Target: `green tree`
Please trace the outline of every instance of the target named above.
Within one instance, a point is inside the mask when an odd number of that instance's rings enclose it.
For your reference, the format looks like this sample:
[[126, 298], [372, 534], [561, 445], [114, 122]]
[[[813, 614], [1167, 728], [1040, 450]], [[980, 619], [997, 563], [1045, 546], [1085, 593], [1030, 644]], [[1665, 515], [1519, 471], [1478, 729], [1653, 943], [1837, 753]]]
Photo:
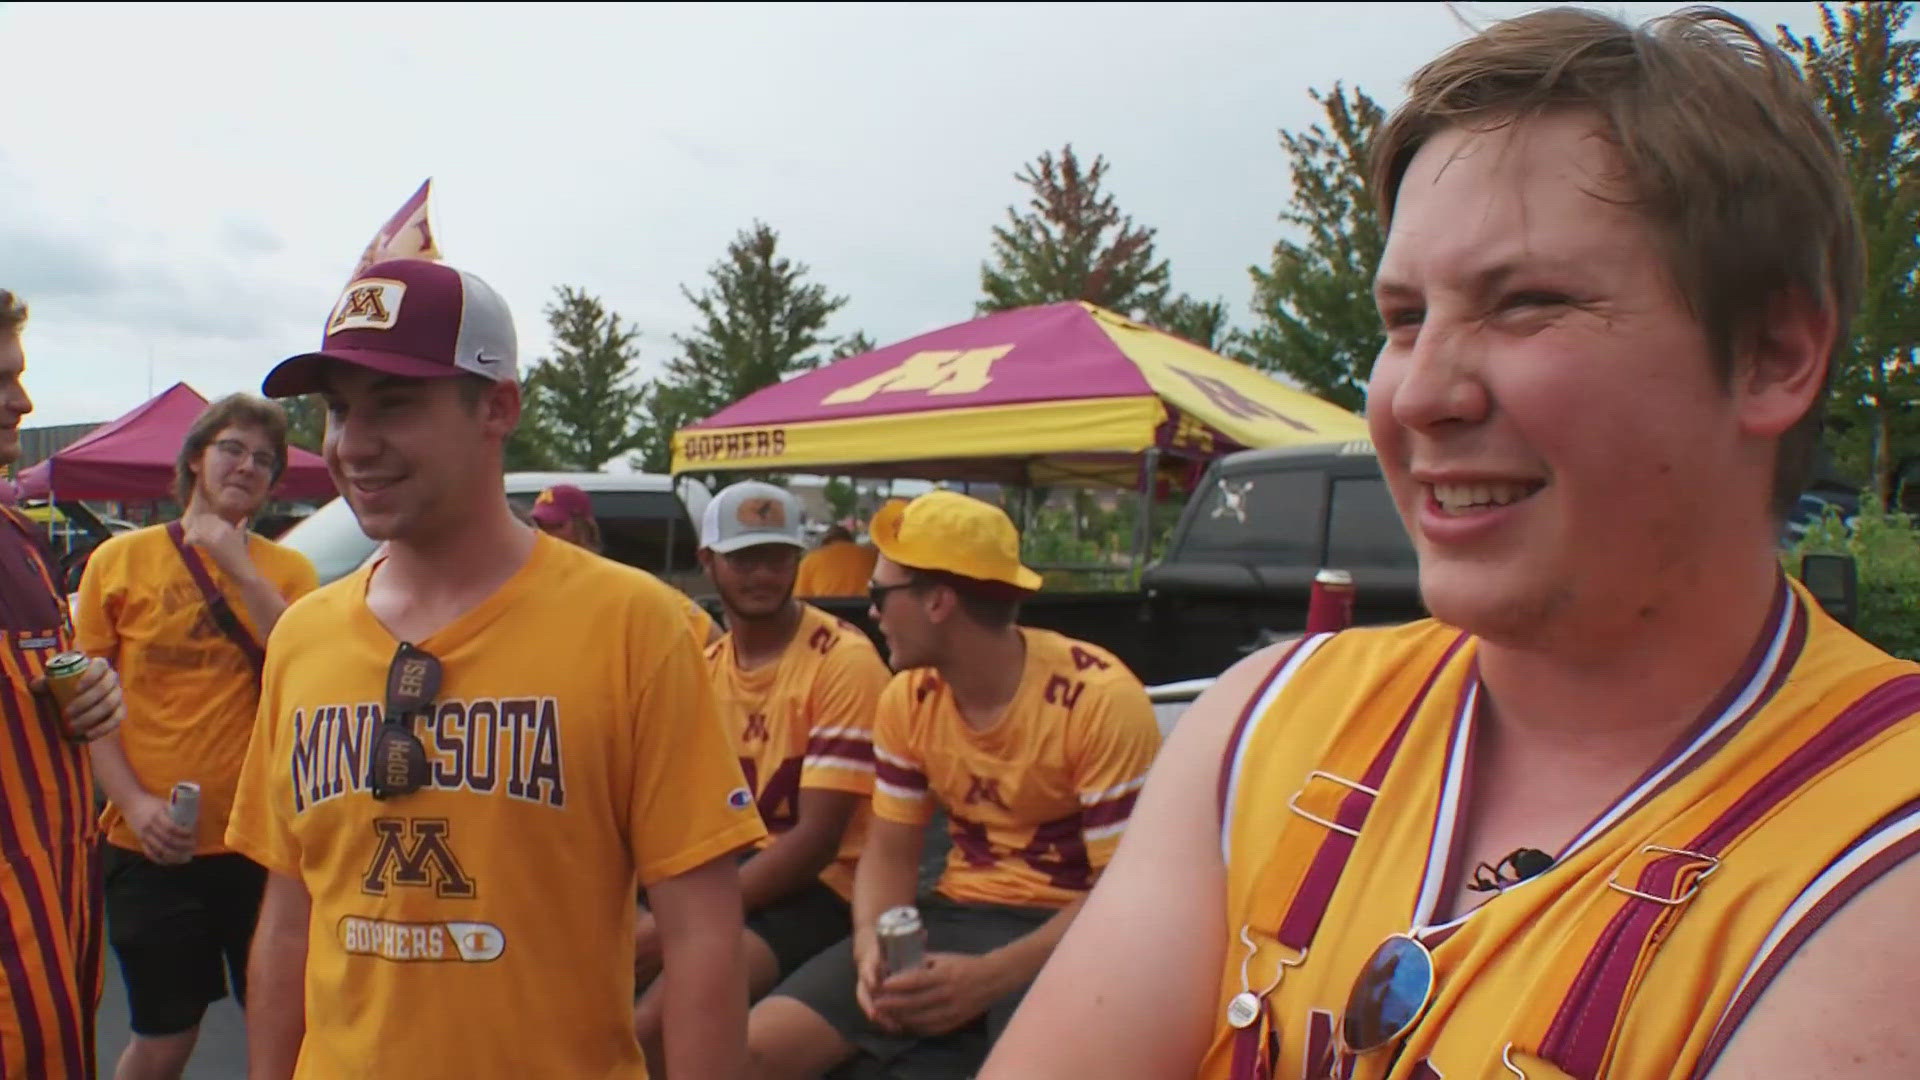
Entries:
[[1245, 336], [1240, 358], [1265, 370], [1285, 372], [1313, 393], [1352, 411], [1363, 407], [1367, 380], [1384, 339], [1370, 289], [1385, 241], [1366, 177], [1371, 145], [1385, 117], [1382, 108], [1357, 87], [1350, 93], [1337, 82], [1331, 94], [1309, 91], [1325, 113], [1325, 121], [1302, 132], [1280, 131], [1280, 138], [1291, 161], [1292, 199], [1280, 219], [1299, 231], [1300, 240], [1282, 238], [1275, 246], [1269, 268], [1252, 267], [1255, 327]]
[[663, 472], [670, 468], [673, 432], [788, 376], [819, 366], [835, 344], [825, 331], [828, 320], [847, 302], [844, 296], [833, 296], [823, 285], [807, 281], [810, 268], [779, 253], [778, 232], [759, 221], [736, 235], [725, 255], [708, 270], [708, 287], [696, 293], [683, 286], [681, 292], [699, 313], [694, 332], [674, 337], [682, 355], [667, 362], [664, 373], [647, 387], [643, 410], [648, 419], [633, 465], [646, 471]]
[[855, 516], [858, 504], [858, 492], [852, 483], [841, 477], [835, 477], [829, 479], [823, 487], [823, 496], [827, 503], [834, 520], [838, 522]]
[[1896, 466], [1920, 425], [1912, 410], [1920, 392], [1920, 366], [1916, 366], [1916, 347], [1920, 345], [1920, 44], [1902, 35], [1915, 7], [1912, 3], [1822, 3], [1819, 34], [1798, 37], [1782, 25], [1777, 30], [1781, 46], [1797, 57], [1835, 129], [1844, 153], [1866, 244], [1866, 285], [1850, 343], [1837, 360], [1829, 404], [1834, 455], [1841, 469], [1866, 478], [1883, 503], [1892, 501]]
[[837, 360], [873, 351], [879, 347], [864, 331], [857, 331], [853, 334], [842, 339], [835, 345], [830, 359]]
[[545, 365], [535, 364], [521, 379], [522, 410], [520, 420], [506, 442], [504, 450], [504, 467], [509, 472], [557, 470], [564, 467], [556, 451], [557, 439], [547, 385]]
[[523, 414], [509, 467], [536, 467], [542, 457], [558, 468], [593, 471], [640, 446], [647, 426], [643, 409], [647, 392], [636, 380], [639, 331], [582, 288], [560, 286], [545, 311], [553, 341], [553, 356], [535, 362], [522, 383]]
[[975, 307], [982, 314], [1059, 301], [1085, 300], [1129, 316], [1158, 312], [1169, 291], [1169, 264], [1156, 257], [1153, 244], [1154, 229], [1135, 225], [1101, 187], [1109, 165], [1099, 156], [1084, 170], [1069, 143], [1057, 158], [1046, 152], [1015, 176], [1032, 191], [1025, 211], [1009, 206], [1006, 225], [993, 227], [992, 259], [981, 267], [983, 298]]
[[1227, 305], [1224, 300], [1201, 301], [1184, 294], [1166, 304], [1150, 321], [1155, 327], [1216, 352], [1224, 352], [1235, 338], [1230, 325]]
[[325, 433], [326, 409], [323, 398], [317, 394], [307, 394], [285, 399], [280, 402], [286, 413], [288, 421], [288, 444], [316, 453], [320, 452]]

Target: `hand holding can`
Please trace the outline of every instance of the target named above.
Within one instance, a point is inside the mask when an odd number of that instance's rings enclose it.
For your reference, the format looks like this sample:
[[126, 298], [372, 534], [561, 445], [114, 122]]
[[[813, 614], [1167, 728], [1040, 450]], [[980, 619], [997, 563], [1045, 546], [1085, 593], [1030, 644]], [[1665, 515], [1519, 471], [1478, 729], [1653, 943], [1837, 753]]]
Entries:
[[886, 910], [879, 917], [876, 924], [876, 934], [886, 972], [889, 976], [920, 966], [924, 960], [926, 932], [917, 908], [903, 905]]
[[75, 742], [88, 742], [102, 737], [117, 729], [124, 719], [124, 702], [118, 675], [105, 659], [90, 658], [77, 650], [58, 654], [48, 662], [41, 678], [34, 680], [32, 690], [37, 693], [44, 689], [53, 699], [68, 730], [68, 740]]
[[180, 781], [173, 786], [169, 799], [169, 815], [175, 824], [190, 832], [197, 828], [200, 788], [197, 783], [189, 781]]

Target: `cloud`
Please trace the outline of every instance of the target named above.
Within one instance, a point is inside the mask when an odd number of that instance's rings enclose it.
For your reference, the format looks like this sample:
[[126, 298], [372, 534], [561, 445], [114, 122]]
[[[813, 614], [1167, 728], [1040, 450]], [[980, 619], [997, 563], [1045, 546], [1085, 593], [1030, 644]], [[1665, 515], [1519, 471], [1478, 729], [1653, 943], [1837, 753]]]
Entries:
[[260, 223], [237, 219], [226, 222], [223, 237], [230, 251], [243, 256], [275, 255], [281, 252], [287, 245], [277, 232]]
[[31, 226], [0, 224], [0, 251], [5, 254], [0, 266], [0, 286], [26, 298], [41, 300], [75, 298], [86, 299], [109, 295], [121, 287], [121, 276], [108, 251], [101, 246], [76, 243], [72, 238], [48, 234]]

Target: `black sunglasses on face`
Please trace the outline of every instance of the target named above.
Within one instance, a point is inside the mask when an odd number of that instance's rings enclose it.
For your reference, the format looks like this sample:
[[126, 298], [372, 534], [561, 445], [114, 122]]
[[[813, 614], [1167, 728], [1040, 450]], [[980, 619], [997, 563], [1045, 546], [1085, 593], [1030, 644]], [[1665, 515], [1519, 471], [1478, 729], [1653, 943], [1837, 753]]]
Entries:
[[384, 713], [370, 756], [369, 786], [376, 800], [411, 794], [427, 785], [429, 770], [424, 746], [411, 728], [414, 715], [429, 711], [439, 692], [443, 670], [438, 659], [406, 642], [400, 644], [389, 666]]
[[913, 588], [914, 582], [906, 582], [891, 584], [883, 584], [870, 582], [868, 594], [871, 606], [876, 610], [883, 609], [887, 599], [893, 592]]

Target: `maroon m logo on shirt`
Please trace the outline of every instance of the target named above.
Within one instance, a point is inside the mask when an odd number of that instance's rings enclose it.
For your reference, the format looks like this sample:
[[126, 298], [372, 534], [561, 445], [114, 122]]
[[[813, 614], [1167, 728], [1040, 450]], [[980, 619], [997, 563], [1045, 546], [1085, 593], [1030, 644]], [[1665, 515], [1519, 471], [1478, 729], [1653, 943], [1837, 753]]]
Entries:
[[756, 740], [767, 741], [770, 737], [767, 714], [756, 712], [748, 714], [743, 735], [743, 741], [752, 741]]
[[969, 788], [964, 800], [965, 804], [989, 803], [1004, 811], [1010, 812], [1001, 795], [997, 778], [985, 778], [970, 774]]

